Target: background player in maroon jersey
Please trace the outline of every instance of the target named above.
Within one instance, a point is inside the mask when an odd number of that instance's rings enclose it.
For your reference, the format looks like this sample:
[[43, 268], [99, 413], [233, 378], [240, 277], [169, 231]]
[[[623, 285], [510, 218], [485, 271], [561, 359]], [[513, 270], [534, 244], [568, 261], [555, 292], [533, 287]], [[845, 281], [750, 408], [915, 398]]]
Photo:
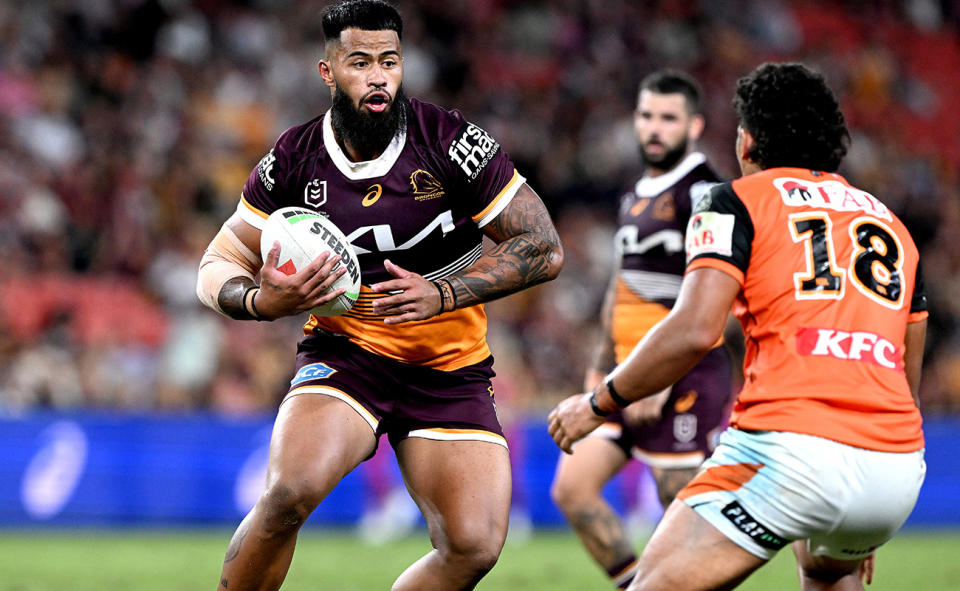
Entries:
[[[322, 79], [330, 87], [334, 102], [329, 113], [286, 131], [249, 176], [237, 210], [211, 244], [202, 261], [197, 295], [209, 306], [233, 318], [267, 320], [306, 311], [339, 295], [324, 291], [341, 272], [337, 257], [322, 257], [290, 276], [279, 271], [276, 246], [262, 263], [257, 255], [263, 219], [279, 207], [296, 205], [320, 211], [344, 231], [358, 252], [363, 284], [357, 304], [348, 313], [332, 318], [310, 317], [298, 351], [297, 370], [274, 426], [265, 492], [234, 534], [224, 561], [220, 589], [279, 589], [291, 561], [299, 527], [341, 478], [374, 453], [381, 433], [390, 436], [407, 487], [425, 517], [434, 549], [400, 575], [392, 589], [471, 589], [496, 562], [506, 536], [511, 484], [508, 452], [496, 414], [485, 316], [480, 304], [555, 277], [562, 266], [562, 249], [547, 210], [494, 139], [457, 113], [402, 96], [402, 22], [395, 8], [381, 0], [349, 0], [327, 8], [323, 16], [326, 56], [318, 65]], [[482, 236], [492, 239], [494, 246], [483, 253]]]
[[743, 178], [714, 187], [697, 208], [687, 230], [688, 269], [675, 308], [593, 392], [568, 398], [551, 413], [549, 431], [563, 451], [602, 422], [602, 416], [661, 389], [692, 367], [721, 336], [730, 305], [744, 329], [747, 344], [744, 366], [745, 383], [734, 406], [730, 427], [702, 471], [677, 495], [641, 556], [638, 572], [629, 590], [734, 588], [789, 543], [796, 557], [803, 590], [863, 590], [861, 575], [870, 578], [872, 553], [895, 534], [912, 510], [924, 478], [923, 439], [918, 394], [928, 311], [917, 249], [905, 226], [878, 199], [850, 185], [836, 170], [847, 151], [849, 136], [841, 110], [823, 77], [800, 64], [765, 64], [738, 80], [734, 103], [740, 124], [735, 148]]
[[[683, 237], [691, 211], [710, 186], [721, 180], [694, 145], [704, 129], [699, 85], [685, 73], [666, 70], [650, 74], [640, 84], [634, 122], [644, 166], [643, 175], [632, 184], [620, 203], [617, 238], [618, 268], [607, 292], [603, 313], [603, 337], [583, 383], [586, 390], [592, 390], [618, 362], [622, 362], [643, 335], [668, 313], [676, 300], [685, 267]], [[606, 423], [577, 445], [574, 453], [561, 455], [551, 492], [554, 500], [595, 561], [608, 573], [617, 588], [626, 588], [636, 571], [637, 557], [620, 518], [602, 495], [603, 488], [634, 456], [650, 465], [664, 508], [692, 477], [712, 450], [711, 438], [723, 425], [726, 405], [731, 394], [730, 359], [724, 347], [718, 346], [676, 384], [609, 417]]]

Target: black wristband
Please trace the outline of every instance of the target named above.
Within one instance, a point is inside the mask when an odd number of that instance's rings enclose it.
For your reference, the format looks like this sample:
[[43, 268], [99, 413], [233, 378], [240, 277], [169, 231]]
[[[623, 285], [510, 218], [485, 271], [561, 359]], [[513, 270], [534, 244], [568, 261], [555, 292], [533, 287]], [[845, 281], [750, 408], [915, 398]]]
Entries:
[[619, 394], [614, 387], [611, 375], [607, 377], [604, 382], [610, 396], [614, 403], [623, 408], [627, 407], [631, 403], [627, 400], [620, 395]]
[[607, 417], [613, 413], [608, 412], [604, 412], [599, 406], [596, 396], [596, 391], [590, 393], [589, 402], [591, 409], [596, 416], [603, 417]]
[[455, 290], [450, 282], [447, 278], [440, 279], [445, 282], [450, 290], [451, 295], [453, 303], [452, 311], [457, 309], [457, 298]]
[[[250, 300], [248, 311], [254, 320], [262, 321], [265, 319], [260, 314], [255, 305], [255, 301], [256, 293], [254, 293]], [[243, 295], [242, 302], [245, 309], [246, 307], [246, 299], [248, 294], [255, 289], [259, 291], [259, 285], [252, 285], [245, 290]]]
[[445, 298], [443, 290], [438, 282], [441, 280], [435, 280], [431, 282], [437, 290], [440, 297], [441, 308], [439, 313], [445, 313]]

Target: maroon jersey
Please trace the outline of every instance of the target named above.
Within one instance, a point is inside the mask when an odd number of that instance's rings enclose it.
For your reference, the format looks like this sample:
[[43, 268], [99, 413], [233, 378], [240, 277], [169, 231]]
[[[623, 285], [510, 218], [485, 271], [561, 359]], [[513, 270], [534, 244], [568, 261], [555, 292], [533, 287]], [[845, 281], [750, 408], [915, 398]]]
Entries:
[[394, 326], [384, 325], [382, 316], [373, 316], [372, 301], [387, 294], [375, 294], [366, 286], [392, 278], [385, 270], [384, 258], [431, 281], [452, 274], [472, 264], [481, 256], [482, 227], [498, 215], [525, 182], [499, 144], [483, 130], [463, 119], [462, 114], [411, 98], [405, 132], [398, 134], [378, 159], [352, 163], [336, 142], [328, 113], [283, 133], [273, 148], [256, 166], [244, 187], [237, 210], [242, 219], [261, 229], [268, 214], [281, 207], [296, 206], [313, 209], [326, 216], [344, 232], [358, 254], [362, 284], [360, 296], [352, 310], [338, 317], [310, 317], [304, 331], [320, 329], [345, 335], [361, 347], [378, 355], [449, 371], [484, 360], [490, 353], [485, 340], [486, 318], [481, 304], [421, 321]]
[[617, 363], [623, 361], [636, 344], [653, 325], [666, 316], [677, 297], [685, 270], [684, 235], [694, 204], [712, 186], [721, 180], [700, 152], [694, 152], [685, 157], [676, 167], [658, 177], [641, 177], [621, 199], [616, 240], [619, 268], [617, 279], [612, 334], [616, 347]]

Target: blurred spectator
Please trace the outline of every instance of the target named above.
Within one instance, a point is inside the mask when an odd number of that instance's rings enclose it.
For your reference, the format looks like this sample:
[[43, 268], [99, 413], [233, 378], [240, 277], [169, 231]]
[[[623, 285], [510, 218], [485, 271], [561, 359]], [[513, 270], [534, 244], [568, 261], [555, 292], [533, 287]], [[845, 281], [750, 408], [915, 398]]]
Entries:
[[[201, 250], [237, 202], [242, 181], [282, 130], [328, 109], [329, 96], [315, 71], [323, 41], [316, 2], [303, 0], [120, 0], [35, 2], [14, 0], [0, 4], [0, 357], [0, 407], [11, 413], [41, 406], [68, 408], [85, 405], [126, 409], [205, 410], [227, 413], [271, 412], [289, 380], [289, 332], [297, 330], [296, 320], [267, 325], [226, 323], [196, 303], [192, 286]], [[577, 391], [609, 270], [607, 249], [617, 193], [639, 164], [630, 123], [637, 81], [653, 69], [669, 66], [690, 70], [705, 86], [707, 129], [701, 148], [729, 175], [736, 170], [731, 149], [736, 125], [729, 100], [735, 80], [764, 60], [801, 60], [824, 71], [839, 94], [855, 140], [843, 174], [879, 196], [905, 220], [922, 250], [932, 310], [923, 398], [929, 412], [960, 412], [960, 299], [960, 244], [944, 231], [960, 224], [960, 111], [951, 106], [960, 89], [960, 11], [956, 2], [909, 0], [823, 2], [804, 0], [663, 3], [587, 0], [477, 2], [424, 0], [399, 2], [406, 16], [405, 61], [408, 94], [455, 105], [497, 137], [555, 214], [567, 252], [567, 268], [556, 282], [490, 305], [494, 352], [517, 360], [501, 366], [514, 392], [534, 384], [539, 396], [514, 395], [510, 404], [538, 414], [553, 405], [552, 398]]]

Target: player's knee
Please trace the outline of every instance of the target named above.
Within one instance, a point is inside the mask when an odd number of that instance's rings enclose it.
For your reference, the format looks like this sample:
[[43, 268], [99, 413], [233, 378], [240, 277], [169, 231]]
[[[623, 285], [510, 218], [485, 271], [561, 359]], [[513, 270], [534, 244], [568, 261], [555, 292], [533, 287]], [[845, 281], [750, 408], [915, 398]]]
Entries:
[[477, 524], [465, 524], [457, 529], [445, 531], [445, 542], [437, 547], [448, 561], [459, 563], [478, 573], [487, 573], [498, 561], [505, 538], [505, 532], [491, 524], [486, 527], [482, 527]]
[[845, 567], [823, 566], [802, 566], [801, 564], [800, 569], [804, 589], [813, 589], [826, 588], [831, 586], [844, 577], [853, 575], [855, 571]]
[[565, 514], [574, 511], [588, 502], [590, 496], [586, 490], [580, 484], [569, 479], [556, 478], [551, 485], [550, 494], [551, 498], [556, 506], [560, 508]]
[[315, 493], [307, 487], [303, 486], [296, 487], [283, 483], [275, 483], [267, 488], [261, 497], [259, 504], [262, 511], [264, 522], [268, 530], [280, 532], [298, 529], [312, 512], [319, 503], [319, 499], [315, 499]]
[[478, 574], [484, 574], [492, 569], [498, 560], [501, 552], [502, 544], [498, 541], [477, 536], [452, 541], [448, 551], [452, 559]]

